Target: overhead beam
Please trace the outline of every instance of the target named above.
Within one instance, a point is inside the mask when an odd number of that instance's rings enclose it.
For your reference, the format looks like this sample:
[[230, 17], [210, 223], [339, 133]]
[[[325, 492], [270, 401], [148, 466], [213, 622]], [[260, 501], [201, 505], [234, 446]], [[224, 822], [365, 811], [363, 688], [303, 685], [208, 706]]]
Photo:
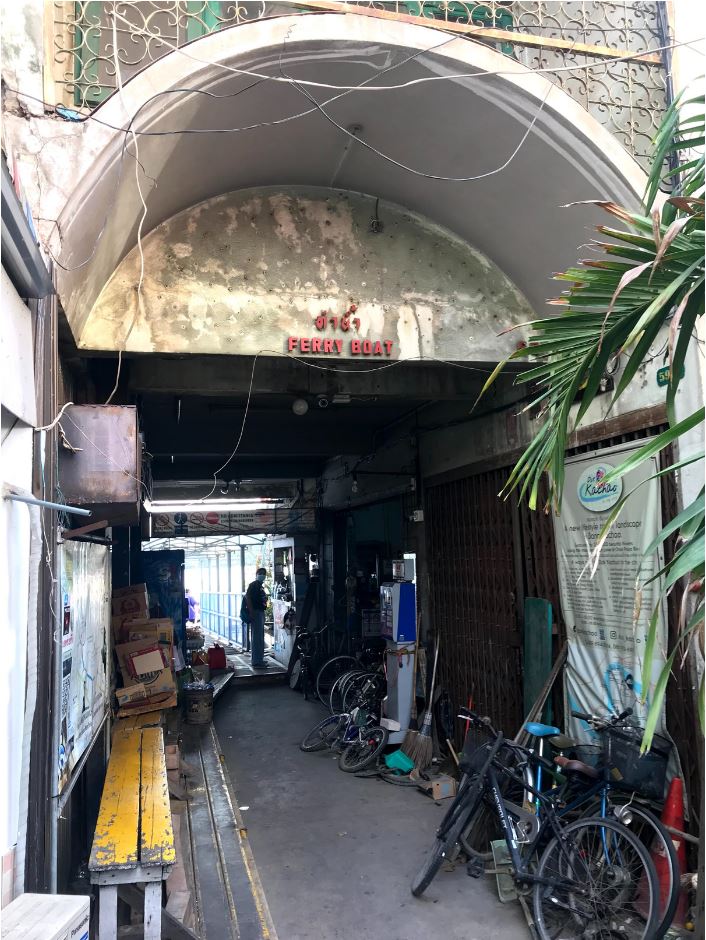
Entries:
[[625, 48], [579, 43], [573, 40], [542, 36], [468, 23], [459, 23], [446, 19], [441, 19], [374, 8], [366, 8], [362, 4], [329, 0], [310, 0], [299, 4], [313, 11], [347, 13], [432, 28], [447, 32], [458, 33], [469, 39], [477, 39], [481, 41], [497, 41], [542, 49], [553, 49], [610, 60], [628, 57], [637, 61], [658, 65], [662, 64], [659, 52], [635, 52]]
[[[219, 479], [239, 480], [246, 479], [256, 480], [261, 479], [299, 480], [319, 477], [326, 462], [325, 458], [307, 457], [273, 458], [247, 458], [238, 454], [226, 469], [219, 474]], [[211, 479], [219, 466], [218, 458], [197, 460], [183, 459], [176, 459], [172, 463], [171, 458], [159, 457], [152, 462], [152, 476], [155, 481], [190, 481]]]
[[370, 365], [359, 366], [351, 361], [323, 362], [313, 360], [308, 364], [289, 357], [259, 357], [253, 369], [253, 357], [190, 356], [182, 358], [149, 356], [132, 359], [129, 365], [129, 387], [133, 392], [144, 395], [159, 394], [182, 396], [235, 397], [247, 395], [252, 389], [253, 394], [325, 395], [344, 394], [408, 399], [412, 393], [416, 399], [439, 400], [474, 399], [483, 383], [494, 367], [494, 363], [466, 363], [455, 365], [431, 361], [425, 362], [403, 363], [377, 371]]

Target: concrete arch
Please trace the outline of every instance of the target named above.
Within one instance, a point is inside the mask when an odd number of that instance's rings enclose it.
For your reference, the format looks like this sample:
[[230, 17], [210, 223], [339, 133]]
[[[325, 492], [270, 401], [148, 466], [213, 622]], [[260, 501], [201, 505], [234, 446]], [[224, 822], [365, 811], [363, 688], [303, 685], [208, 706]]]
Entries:
[[[562, 209], [570, 201], [610, 198], [634, 206], [644, 181], [642, 171], [611, 135], [566, 94], [535, 73], [479, 43], [458, 38], [447, 40], [435, 29], [346, 14], [286, 17], [250, 23], [209, 35], [147, 67], [95, 112], [97, 119], [119, 127], [139, 110], [136, 126], [142, 131], [161, 132], [243, 126], [281, 119], [311, 106], [295, 87], [247, 78], [227, 68], [289, 74], [342, 85], [356, 84], [411, 55], [417, 56], [385, 77], [391, 83], [427, 76], [482, 71], [510, 73], [477, 80], [461, 79], [417, 85], [407, 90], [343, 95], [328, 107], [343, 126], [359, 126], [358, 135], [397, 159], [438, 175], [474, 175], [502, 166], [533, 119], [537, 121], [519, 153], [502, 172], [471, 183], [452, 183], [414, 176], [380, 159], [331, 126], [319, 112], [276, 126], [229, 134], [140, 136], [140, 180], [149, 206], [143, 234], [187, 207], [219, 194], [259, 186], [323, 186], [376, 195], [444, 226], [486, 256], [514, 282], [536, 312], [554, 291], [549, 274], [572, 263], [598, 211], [587, 207]], [[60, 294], [75, 336], [81, 337], [98, 296], [124, 256], [134, 247], [141, 210], [131, 157], [120, 163], [123, 134], [91, 121], [83, 128], [76, 154], [78, 184], [60, 217], [62, 260], [70, 269], [90, 257], [90, 263], [60, 275]], [[219, 98], [172, 91], [186, 88], [208, 91]]]
[[[439, 226], [388, 203], [366, 195], [321, 188], [270, 187], [219, 195], [185, 210], [153, 229], [141, 244], [146, 272], [138, 304], [137, 292], [142, 260], [136, 247], [123, 259], [100, 295], [77, 342], [80, 347], [141, 352], [217, 354], [327, 353], [340, 358], [408, 359], [434, 358], [489, 362], [507, 356], [519, 338], [504, 331], [533, 317], [531, 307], [509, 279], [488, 259]], [[330, 317], [343, 318], [354, 304], [347, 330], [331, 329]], [[315, 322], [326, 311], [326, 327]]]

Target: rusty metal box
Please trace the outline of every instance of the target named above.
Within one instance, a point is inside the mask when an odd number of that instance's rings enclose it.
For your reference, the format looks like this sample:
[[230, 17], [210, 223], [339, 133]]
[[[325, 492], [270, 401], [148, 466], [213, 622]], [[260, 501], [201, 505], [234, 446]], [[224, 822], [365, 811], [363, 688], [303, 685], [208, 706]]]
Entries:
[[139, 435], [137, 410], [135, 406], [95, 405], [73, 405], [65, 410], [61, 423], [67, 445], [59, 446], [59, 483], [63, 497], [68, 504], [91, 509], [93, 513], [91, 521], [107, 520], [110, 525], [137, 524], [142, 491], [141, 474], [141, 443]]

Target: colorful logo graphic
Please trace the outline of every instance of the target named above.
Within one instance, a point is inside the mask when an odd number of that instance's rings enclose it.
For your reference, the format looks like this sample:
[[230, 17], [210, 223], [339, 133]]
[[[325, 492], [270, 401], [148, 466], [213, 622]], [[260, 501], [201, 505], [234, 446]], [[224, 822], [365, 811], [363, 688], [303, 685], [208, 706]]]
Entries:
[[606, 482], [605, 478], [614, 468], [611, 464], [600, 463], [588, 467], [580, 476], [577, 491], [578, 498], [582, 506], [592, 512], [601, 512], [612, 508], [622, 496], [623, 484], [621, 479], [614, 479]]

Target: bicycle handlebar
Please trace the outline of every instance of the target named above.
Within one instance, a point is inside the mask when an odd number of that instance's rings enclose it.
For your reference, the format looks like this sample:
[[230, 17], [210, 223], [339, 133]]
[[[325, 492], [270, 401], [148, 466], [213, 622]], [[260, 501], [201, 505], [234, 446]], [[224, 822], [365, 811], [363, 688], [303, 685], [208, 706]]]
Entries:
[[484, 717], [479, 715], [473, 711], [464, 707], [460, 707], [457, 716], [458, 717], [470, 722], [476, 726], [485, 730], [495, 736], [501, 734], [492, 725], [489, 717]]
[[591, 724], [606, 727], [615, 726], [634, 714], [632, 708], [628, 708], [618, 715], [610, 716], [606, 718], [578, 711], [571, 711], [573, 717], [583, 720]]

